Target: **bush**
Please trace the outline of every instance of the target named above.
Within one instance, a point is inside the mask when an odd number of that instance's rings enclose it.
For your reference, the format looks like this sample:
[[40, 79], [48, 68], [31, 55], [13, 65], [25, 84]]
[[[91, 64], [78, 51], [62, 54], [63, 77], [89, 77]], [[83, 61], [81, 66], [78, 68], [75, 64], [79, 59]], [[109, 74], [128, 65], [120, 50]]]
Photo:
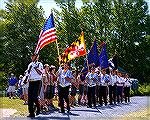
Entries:
[[146, 95], [149, 96], [150, 96], [150, 85], [147, 85], [146, 88]]
[[130, 92], [130, 96], [150, 96], [150, 84], [147, 84], [141, 85], [139, 83], [138, 88], [139, 89], [135, 90], [131, 89]]

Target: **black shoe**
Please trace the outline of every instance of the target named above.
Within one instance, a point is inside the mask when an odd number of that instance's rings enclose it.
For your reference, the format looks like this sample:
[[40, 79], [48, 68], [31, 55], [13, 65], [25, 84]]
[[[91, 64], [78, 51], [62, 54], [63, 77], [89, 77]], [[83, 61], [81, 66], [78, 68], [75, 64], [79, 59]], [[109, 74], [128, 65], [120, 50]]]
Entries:
[[71, 113], [70, 110], [67, 110], [67, 113]]
[[61, 113], [65, 113], [65, 111], [63, 110], [61, 110]]
[[36, 116], [34, 114], [30, 114], [26, 117], [29, 117], [34, 118]]
[[60, 112], [62, 113], [65, 113], [64, 107], [63, 109], [62, 107]]
[[67, 108], [67, 113], [70, 113], [70, 107]]
[[38, 116], [40, 113], [41, 112], [36, 112], [36, 116]]
[[87, 108], [92, 108], [91, 104], [90, 107], [88, 104]]

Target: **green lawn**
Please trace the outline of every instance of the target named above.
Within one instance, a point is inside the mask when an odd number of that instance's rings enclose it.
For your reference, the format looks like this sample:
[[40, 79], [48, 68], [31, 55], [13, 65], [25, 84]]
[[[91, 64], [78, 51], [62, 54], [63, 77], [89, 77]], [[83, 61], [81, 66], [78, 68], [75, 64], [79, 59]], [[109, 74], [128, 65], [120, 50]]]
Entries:
[[[0, 97], [0, 110], [1, 108], [6, 109], [15, 109], [18, 111], [13, 115], [16, 116], [27, 116], [28, 114], [28, 106], [27, 105], [23, 105], [24, 101], [19, 99], [19, 98], [14, 99], [10, 99], [7, 97]], [[55, 104], [56, 108], [58, 103], [57, 100], [54, 100], [54, 106]]]
[[0, 108], [7, 109], [16, 109], [17, 111], [18, 112], [14, 114], [17, 116], [24, 116], [28, 115], [28, 110], [27, 112], [28, 108], [27, 105], [23, 105], [23, 100], [17, 99], [19, 98], [15, 99], [10, 99], [7, 97], [0, 97]]

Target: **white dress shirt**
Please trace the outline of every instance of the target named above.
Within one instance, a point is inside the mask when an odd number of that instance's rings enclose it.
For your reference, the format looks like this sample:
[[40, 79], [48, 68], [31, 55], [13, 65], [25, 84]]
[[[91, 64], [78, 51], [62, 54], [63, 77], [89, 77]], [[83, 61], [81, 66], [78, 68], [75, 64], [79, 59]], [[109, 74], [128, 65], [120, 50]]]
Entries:
[[31, 81], [37, 81], [42, 79], [42, 74], [40, 75], [38, 74], [34, 67], [38, 67], [41, 71], [42, 73], [43, 69], [43, 64], [42, 63], [37, 61], [38, 62], [32, 62], [28, 65], [28, 69], [26, 70], [29, 70], [31, 65], [32, 65], [32, 67], [28, 76], [30, 77], [28, 78], [30, 82]]
[[117, 75], [117, 83], [118, 81], [117, 86], [123, 86], [125, 81], [123, 77], [118, 77]]
[[66, 73], [63, 69], [62, 72], [63, 73], [61, 73], [59, 81], [61, 83], [59, 83], [61, 87], [66, 87], [71, 85], [71, 84], [68, 80], [64, 79], [67, 77], [72, 79], [73, 77], [72, 72], [69, 70], [66, 71]]
[[109, 85], [110, 85], [114, 86], [117, 81], [117, 75], [110, 75], [110, 80]]
[[109, 79], [109, 75], [105, 74], [106, 75], [101, 74], [100, 82], [100, 86], [107, 86], [108, 85], [107, 82]]
[[[87, 80], [87, 84], [88, 82], [87, 86], [91, 87], [96, 86], [96, 82], [98, 81], [98, 75], [99, 74], [95, 73], [94, 74], [89, 72], [86, 76]], [[92, 78], [95, 78], [95, 80], [92, 80]]]
[[124, 86], [126, 87], [130, 87], [132, 82], [131, 82], [129, 78], [125, 78], [125, 82]]

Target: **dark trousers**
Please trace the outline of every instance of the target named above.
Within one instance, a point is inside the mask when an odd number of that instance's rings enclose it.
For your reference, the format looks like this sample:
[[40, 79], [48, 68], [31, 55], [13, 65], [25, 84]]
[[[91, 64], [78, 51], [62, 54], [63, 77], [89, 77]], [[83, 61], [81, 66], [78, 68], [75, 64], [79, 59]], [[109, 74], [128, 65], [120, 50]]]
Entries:
[[121, 104], [123, 101], [123, 94], [122, 96], [123, 92], [123, 86], [117, 86], [117, 101], [119, 104], [121, 100]]
[[100, 86], [99, 89], [99, 104], [102, 105], [103, 105], [103, 104], [102, 97], [106, 106], [107, 104], [107, 86]]
[[100, 101], [99, 100], [99, 85], [96, 85], [95, 94], [96, 92], [96, 102]]
[[124, 91], [125, 101], [127, 104], [127, 101], [130, 102], [130, 87], [124, 87]]
[[92, 107], [92, 102], [94, 105], [95, 106], [96, 106], [95, 93], [95, 86], [91, 87], [88, 87], [87, 96], [88, 102], [88, 106], [91, 107]]
[[35, 110], [34, 109], [34, 102], [37, 108], [37, 112], [40, 112], [40, 105], [38, 101], [38, 97], [40, 92], [41, 81], [39, 80], [37, 81], [35, 81], [29, 82], [28, 95], [28, 109], [30, 114], [33, 115], [34, 115]]
[[69, 93], [69, 90], [70, 86], [64, 87], [59, 86], [59, 98], [60, 102], [61, 112], [64, 112], [64, 98], [66, 103], [67, 103], [67, 110], [70, 111], [69, 100], [69, 95], [68, 97]]
[[111, 105], [113, 101], [115, 105], [116, 103], [116, 85], [112, 86], [113, 85], [109, 85], [109, 100]]

